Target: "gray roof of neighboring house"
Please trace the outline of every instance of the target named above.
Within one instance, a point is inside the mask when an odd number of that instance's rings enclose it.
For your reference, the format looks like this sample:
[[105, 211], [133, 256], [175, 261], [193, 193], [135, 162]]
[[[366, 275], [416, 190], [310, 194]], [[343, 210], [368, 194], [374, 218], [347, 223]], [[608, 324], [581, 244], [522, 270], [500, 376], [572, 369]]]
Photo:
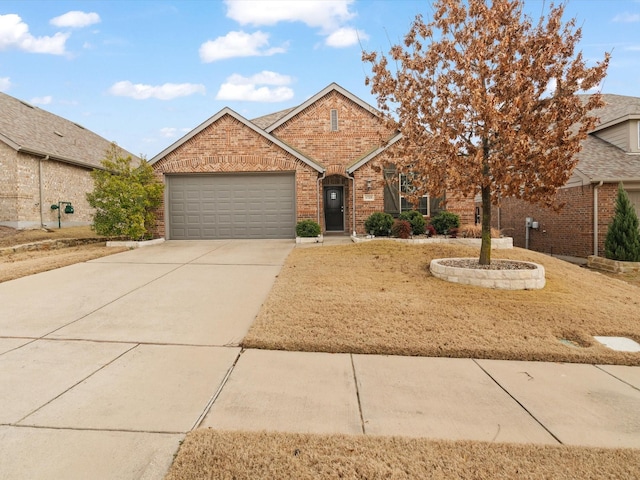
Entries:
[[[579, 161], [576, 170], [591, 181], [604, 181], [615, 182], [627, 179], [640, 179], [640, 155], [627, 153], [614, 145], [601, 139], [591, 133], [582, 145], [583, 147], [578, 156]], [[640, 119], [640, 98], [613, 94], [603, 94], [602, 97], [606, 104], [605, 106], [592, 112], [600, 119], [594, 132], [627, 120]], [[584, 99], [589, 97], [585, 94]]]
[[[112, 142], [109, 141], [78, 124], [53, 114], [15, 98], [0, 92], [0, 140], [17, 151], [43, 156], [49, 155], [53, 159], [90, 168], [101, 168], [101, 162]], [[132, 155], [134, 160], [138, 160], [137, 156]], [[125, 155], [131, 154], [123, 150]]]
[[640, 179], [640, 156], [627, 154], [619, 148], [593, 135], [589, 135], [587, 139], [583, 142], [583, 149], [578, 155], [579, 161], [576, 169], [592, 181], [608, 180], [613, 181], [617, 181], [625, 179]]
[[606, 102], [606, 106], [602, 108], [592, 111], [599, 119], [599, 124], [596, 128], [596, 131], [602, 128], [605, 128], [613, 123], [617, 123], [624, 120], [634, 118], [640, 118], [640, 97], [635, 97], [611, 94], [603, 94], [601, 98]]

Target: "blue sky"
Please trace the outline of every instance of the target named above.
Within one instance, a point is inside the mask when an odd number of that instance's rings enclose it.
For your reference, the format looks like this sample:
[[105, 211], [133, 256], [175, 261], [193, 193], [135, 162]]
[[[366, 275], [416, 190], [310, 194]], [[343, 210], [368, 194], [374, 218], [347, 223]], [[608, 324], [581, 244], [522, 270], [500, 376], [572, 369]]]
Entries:
[[[365, 49], [388, 52], [390, 44], [400, 43], [416, 13], [431, 18], [431, 2], [420, 0], [351, 0], [163, 1], [141, 0], [14, 1], [0, 0], [0, 91], [78, 123], [132, 152], [150, 158], [226, 106], [249, 119], [298, 105], [334, 81], [375, 107], [377, 102], [363, 82], [370, 69], [361, 62], [360, 42]], [[587, 59], [600, 60], [606, 51], [612, 52], [612, 61], [601, 91], [640, 97], [640, 0], [570, 0], [566, 10], [567, 18], [576, 17], [584, 32], [580, 48]], [[547, 11], [550, 1], [525, 0], [525, 10], [534, 18]]]

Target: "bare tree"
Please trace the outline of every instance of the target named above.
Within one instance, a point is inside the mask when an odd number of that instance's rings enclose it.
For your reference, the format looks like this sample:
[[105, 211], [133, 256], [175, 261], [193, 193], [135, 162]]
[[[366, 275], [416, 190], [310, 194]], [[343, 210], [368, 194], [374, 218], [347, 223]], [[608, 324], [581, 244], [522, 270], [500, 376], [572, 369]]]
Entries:
[[[581, 142], [594, 127], [597, 119], [588, 112], [603, 105], [600, 94], [594, 94], [585, 99], [576, 94], [597, 88], [606, 74], [610, 54], [590, 68], [576, 46], [581, 37], [581, 29], [575, 27], [575, 18], [563, 24], [564, 5], [549, 7], [548, 15], [542, 14], [536, 24], [523, 11], [523, 2], [518, 0], [437, 0], [432, 21], [426, 24], [420, 14], [416, 17], [404, 39], [404, 45], [395, 45], [389, 50], [390, 60], [383, 54], [363, 51], [363, 60], [372, 64], [372, 75], [366, 79], [389, 123], [402, 133], [403, 139], [394, 146], [391, 160], [402, 172], [410, 174], [417, 195], [442, 196], [447, 189], [467, 197], [482, 195], [482, 241], [479, 264], [490, 265], [491, 245], [491, 204], [498, 205], [501, 198], [514, 197], [538, 204], [555, 207], [556, 189], [567, 182], [576, 164]], [[392, 72], [390, 63], [396, 64]]]

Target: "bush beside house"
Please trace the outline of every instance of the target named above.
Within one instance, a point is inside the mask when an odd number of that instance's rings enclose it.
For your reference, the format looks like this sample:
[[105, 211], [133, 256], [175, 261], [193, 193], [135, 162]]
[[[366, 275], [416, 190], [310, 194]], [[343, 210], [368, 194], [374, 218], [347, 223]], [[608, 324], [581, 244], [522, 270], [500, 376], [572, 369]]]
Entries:
[[620, 183], [616, 201], [615, 212], [612, 223], [609, 226], [605, 242], [605, 255], [608, 259], [627, 262], [640, 262], [640, 234], [638, 217], [633, 206], [630, 201], [628, 195]]

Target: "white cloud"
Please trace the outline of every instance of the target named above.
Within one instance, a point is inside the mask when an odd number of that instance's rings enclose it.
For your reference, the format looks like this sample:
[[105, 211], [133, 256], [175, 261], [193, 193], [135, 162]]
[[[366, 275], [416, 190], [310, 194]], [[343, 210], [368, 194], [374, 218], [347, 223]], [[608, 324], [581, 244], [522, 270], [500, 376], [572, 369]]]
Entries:
[[636, 13], [633, 13], [625, 12], [615, 16], [612, 21], [614, 22], [623, 23], [631, 23], [640, 22], [640, 14]]
[[351, 28], [346, 27], [336, 30], [327, 37], [326, 42], [327, 46], [339, 48], [347, 47], [358, 44], [359, 40], [368, 40], [369, 36], [365, 32]]
[[35, 37], [29, 33], [29, 28], [27, 24], [22, 21], [21, 17], [15, 14], [8, 14], [6, 15], [0, 15], [0, 50], [11, 48], [17, 48], [32, 53], [42, 53], [60, 55], [65, 54], [65, 44], [70, 35], [69, 33], [57, 33], [53, 36]]
[[8, 77], [0, 77], [0, 91], [2, 92], [6, 92], [11, 86], [10, 78]]
[[52, 96], [44, 96], [42, 97], [35, 97], [31, 99], [30, 103], [35, 104], [47, 105], [51, 103], [52, 101]]
[[190, 129], [186, 128], [165, 127], [160, 129], [160, 133], [162, 137], [169, 138], [174, 138], [178, 136], [180, 134], [184, 134], [190, 131]]
[[164, 100], [170, 100], [179, 97], [187, 96], [198, 93], [205, 94], [206, 92], [205, 86], [201, 84], [194, 84], [186, 83], [180, 84], [166, 83], [160, 86], [156, 86], [141, 84], [134, 84], [129, 81], [121, 81], [116, 83], [109, 88], [109, 93], [115, 96], [121, 96], [130, 97], [139, 100], [153, 98]]
[[369, 39], [364, 32], [344, 25], [357, 15], [349, 9], [354, 0], [310, 0], [302, 1], [280, 0], [225, 0], [227, 7], [227, 16], [243, 25], [261, 26], [262, 25], [271, 26], [281, 22], [300, 22], [311, 28], [318, 28], [325, 39], [326, 45], [339, 48], [350, 46], [358, 43], [358, 34], [361, 39]]
[[222, 84], [216, 96], [216, 100], [237, 101], [270, 102], [269, 103], [285, 101], [293, 98], [294, 93], [292, 89], [286, 86], [292, 82], [291, 77], [268, 71], [263, 71], [250, 77], [244, 77], [238, 74], [234, 74], [227, 78], [226, 82]]
[[102, 22], [99, 16], [96, 12], [87, 13], [80, 11], [70, 11], [62, 15], [54, 18], [50, 20], [50, 24], [59, 27], [81, 28]]
[[227, 16], [243, 25], [249, 24], [254, 26], [265, 25], [274, 25], [280, 22], [301, 22], [310, 27], [320, 28], [326, 32], [333, 31], [356, 15], [349, 11], [349, 6], [354, 0], [334, 0], [330, 1], [322, 0], [293, 1], [287, 0], [225, 0], [227, 7]]
[[237, 85], [250, 85], [254, 84], [271, 85], [276, 85], [280, 86], [284, 85], [288, 85], [292, 83], [292, 79], [291, 76], [279, 74], [275, 72], [265, 70], [250, 77], [245, 77], [238, 74], [234, 74], [227, 78], [227, 83], [231, 83]]
[[269, 46], [269, 34], [259, 31], [251, 34], [240, 31], [231, 31], [225, 36], [203, 43], [199, 50], [200, 57], [203, 62], [208, 63], [227, 58], [255, 56], [270, 56], [279, 53], [284, 53], [287, 48], [281, 47], [266, 48]]

